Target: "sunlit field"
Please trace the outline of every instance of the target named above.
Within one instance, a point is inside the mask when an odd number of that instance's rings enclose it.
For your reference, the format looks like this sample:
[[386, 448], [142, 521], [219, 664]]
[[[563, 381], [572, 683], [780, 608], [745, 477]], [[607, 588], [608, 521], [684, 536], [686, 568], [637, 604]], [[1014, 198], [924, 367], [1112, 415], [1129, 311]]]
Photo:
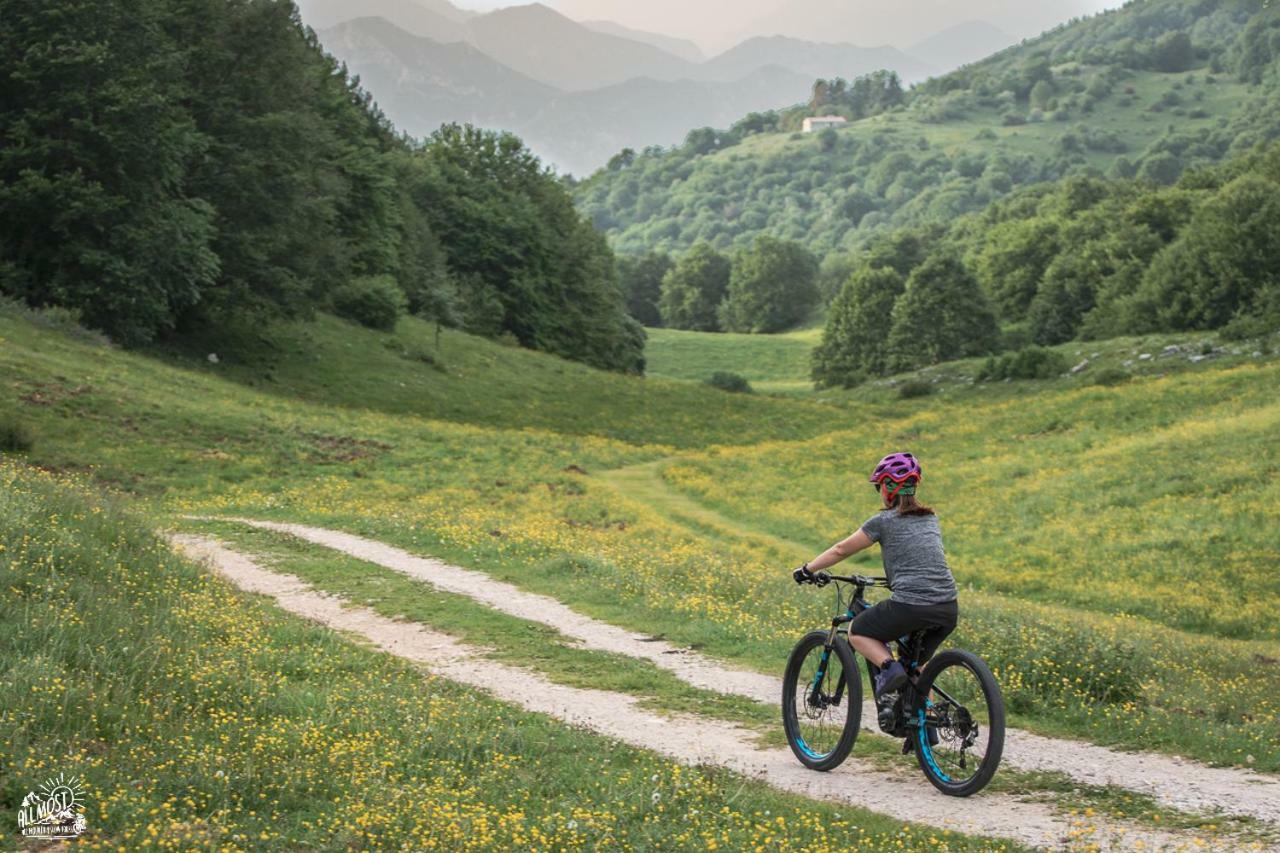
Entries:
[[510, 707], [416, 670], [244, 596], [173, 553], [146, 526], [70, 478], [0, 462], [0, 625], [6, 677], [0, 681], [0, 754], [6, 797], [21, 798], [20, 783], [73, 765], [84, 778], [90, 830], [79, 843], [89, 849], [475, 849], [726, 848], [826, 849], [832, 833], [870, 847], [915, 850], [992, 849], [951, 833], [912, 829], [887, 818], [790, 797], [726, 773], [684, 767]]
[[821, 326], [777, 335], [757, 335], [696, 332], [667, 329], [649, 329], [646, 353], [648, 375], [706, 382], [716, 372], [734, 373], [748, 380], [754, 390], [766, 392], [803, 392], [811, 389], [810, 370], [811, 352], [823, 336]]
[[[1277, 367], [1267, 359], [1102, 387], [1053, 387], [995, 400], [930, 398], [854, 408], [737, 396], [746, 405], [777, 403], [837, 430], [820, 438], [727, 441], [714, 418], [688, 411], [667, 385], [631, 379], [643, 405], [688, 432], [665, 447], [543, 429], [479, 427], [404, 414], [299, 402], [225, 379], [74, 341], [12, 318], [0, 322], [0, 368], [10, 377], [0, 411], [17, 414], [36, 436], [30, 461], [87, 477], [141, 499], [134, 505], [165, 524], [190, 511], [307, 521], [361, 533], [476, 568], [560, 599], [587, 613], [774, 673], [799, 633], [826, 620], [828, 596], [792, 586], [786, 570], [853, 528], [875, 509], [862, 472], [886, 444], [907, 445], [926, 460], [925, 498], [940, 509], [963, 596], [959, 643], [978, 651], [996, 666], [1018, 725], [1143, 748], [1175, 750], [1211, 761], [1277, 770], [1278, 644], [1266, 602], [1275, 600], [1275, 447]], [[711, 525], [671, 510], [659, 492], [628, 494], [609, 473], [640, 464], [657, 465], [661, 489], [691, 497], [721, 520]], [[1251, 463], [1224, 477], [1214, 460], [1222, 453], [1242, 455]], [[716, 405], [732, 395], [685, 385]], [[575, 433], [596, 428], [590, 420], [573, 419]]]

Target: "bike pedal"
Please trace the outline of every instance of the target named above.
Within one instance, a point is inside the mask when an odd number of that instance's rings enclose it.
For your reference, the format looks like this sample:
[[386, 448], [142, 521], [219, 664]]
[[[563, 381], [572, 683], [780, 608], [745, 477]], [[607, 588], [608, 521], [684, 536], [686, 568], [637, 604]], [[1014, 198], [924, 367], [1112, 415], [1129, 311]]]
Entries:
[[913, 738], [909, 736], [910, 737], [905, 738], [902, 747], [901, 754], [905, 755], [914, 751], [914, 745]]

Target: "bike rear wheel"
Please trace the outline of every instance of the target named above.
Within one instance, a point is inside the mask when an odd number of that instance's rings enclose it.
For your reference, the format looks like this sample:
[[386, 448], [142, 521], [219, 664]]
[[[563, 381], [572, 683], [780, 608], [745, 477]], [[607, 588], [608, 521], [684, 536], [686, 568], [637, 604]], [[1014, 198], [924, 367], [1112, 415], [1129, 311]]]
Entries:
[[844, 637], [837, 637], [831, 646], [827, 645], [830, 634], [826, 631], [814, 631], [803, 638], [791, 653], [784, 677], [782, 704], [783, 723], [789, 745], [800, 762], [812, 770], [831, 771], [846, 759], [854, 744], [860, 724], [862, 704], [861, 683], [853, 652]]
[[[937, 655], [928, 663], [917, 684], [917, 690], [922, 699], [915, 711], [914, 748], [921, 769], [932, 784], [946, 795], [968, 797], [984, 788], [995, 774], [1002, 756], [1005, 727], [1005, 709], [999, 686], [986, 663], [969, 651], [949, 650]], [[936, 733], [937, 745], [929, 744], [929, 731]]]

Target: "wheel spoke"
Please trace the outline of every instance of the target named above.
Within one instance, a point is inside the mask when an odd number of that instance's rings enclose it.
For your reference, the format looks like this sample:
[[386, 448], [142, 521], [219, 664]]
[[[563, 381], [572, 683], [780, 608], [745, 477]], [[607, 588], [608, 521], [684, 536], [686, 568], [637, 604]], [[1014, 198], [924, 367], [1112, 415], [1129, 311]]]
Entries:
[[926, 724], [936, 732], [938, 743], [929, 749], [937, 767], [954, 783], [962, 783], [976, 775], [982, 768], [987, 756], [989, 733], [991, 729], [991, 709], [977, 674], [959, 663], [945, 667], [934, 678], [934, 704], [926, 715]]
[[849, 691], [842, 681], [845, 675], [842, 663], [837, 655], [831, 653], [824, 667], [823, 660], [824, 647], [818, 646], [810, 651], [799, 670], [795, 687], [795, 715], [798, 725], [798, 731], [804, 747], [815, 757], [823, 756], [833, 751], [840, 740], [844, 729]]

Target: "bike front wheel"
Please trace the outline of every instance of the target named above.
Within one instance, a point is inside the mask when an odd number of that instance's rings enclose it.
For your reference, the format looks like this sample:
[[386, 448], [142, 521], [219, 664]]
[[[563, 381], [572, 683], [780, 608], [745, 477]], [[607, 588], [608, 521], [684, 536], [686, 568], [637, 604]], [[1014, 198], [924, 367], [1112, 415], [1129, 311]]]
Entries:
[[967, 651], [949, 650], [937, 655], [928, 663], [917, 684], [918, 694], [923, 698], [916, 709], [912, 735], [919, 765], [930, 782], [944, 794], [963, 797], [977, 793], [991, 781], [1001, 760], [1005, 729], [1005, 711], [1001, 692], [994, 676], [982, 659]]
[[814, 631], [803, 638], [790, 654], [784, 678], [782, 701], [783, 723], [789, 745], [800, 762], [812, 770], [831, 771], [846, 759], [854, 744], [860, 724], [862, 706], [861, 683], [853, 652], [844, 637], [837, 637], [832, 645], [828, 646], [829, 631]]

